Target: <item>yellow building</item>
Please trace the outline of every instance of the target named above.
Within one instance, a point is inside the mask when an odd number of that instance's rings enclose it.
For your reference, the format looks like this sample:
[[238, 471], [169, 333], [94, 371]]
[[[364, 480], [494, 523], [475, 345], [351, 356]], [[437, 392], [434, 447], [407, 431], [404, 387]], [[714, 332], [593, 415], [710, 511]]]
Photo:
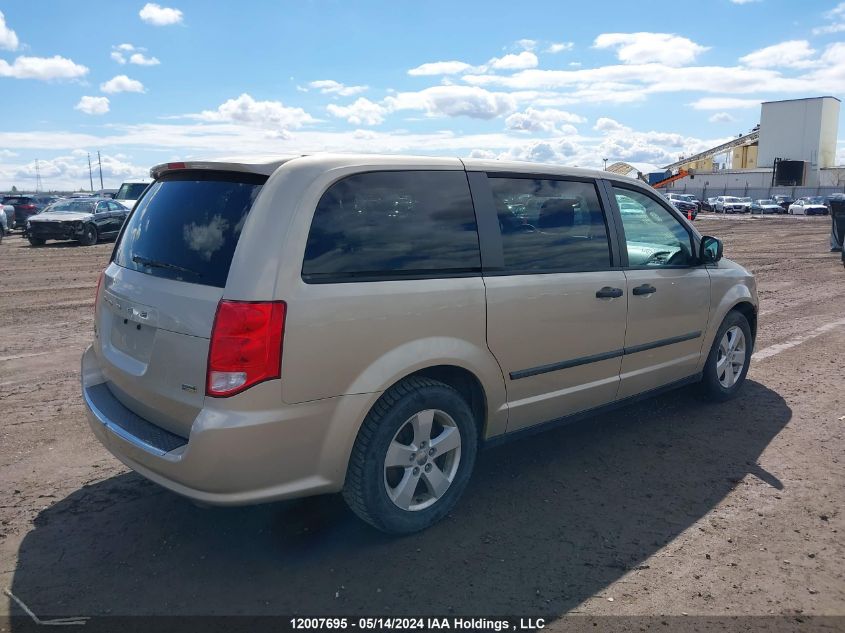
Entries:
[[751, 169], [757, 167], [757, 160], [758, 146], [757, 142], [747, 144], [738, 146], [733, 148], [731, 158], [731, 169]]

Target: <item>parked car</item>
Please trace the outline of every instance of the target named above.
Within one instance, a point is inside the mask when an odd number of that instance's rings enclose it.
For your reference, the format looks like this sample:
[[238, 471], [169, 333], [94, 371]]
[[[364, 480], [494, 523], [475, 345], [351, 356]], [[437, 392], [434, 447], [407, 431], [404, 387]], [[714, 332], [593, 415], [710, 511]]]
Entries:
[[794, 199], [787, 195], [775, 195], [771, 198], [783, 208], [783, 213], [787, 213], [789, 207], [794, 201]]
[[688, 194], [669, 193], [665, 195], [670, 201], [677, 200], [693, 204], [696, 209], [696, 215], [702, 208], [702, 203], [693, 196]]
[[99, 239], [115, 236], [120, 230], [129, 212], [127, 208], [111, 199], [97, 198], [69, 198], [55, 203], [27, 221], [26, 236], [32, 246], [43, 246], [47, 239], [58, 240], [74, 240], [83, 245], [95, 245]]
[[698, 211], [697, 205], [687, 200], [677, 197], [673, 198], [669, 198], [670, 203], [680, 212], [686, 217], [693, 220], [697, 217]]
[[11, 229], [10, 222], [13, 222], [15, 213], [13, 205], [0, 205], [0, 238], [10, 232]]
[[773, 199], [758, 199], [752, 207], [752, 211], [755, 213], [766, 214], [779, 214], [783, 212], [782, 207]]
[[726, 196], [717, 196], [714, 206], [714, 211], [718, 213], [732, 214], [733, 213], [741, 213], [745, 212], [745, 204], [738, 197]]
[[819, 196], [800, 198], [790, 205], [788, 209], [788, 214], [799, 215], [828, 215], [829, 211], [828, 207], [825, 203], [824, 197]]
[[753, 209], [754, 202], [752, 198], [746, 196], [744, 197], [739, 197], [740, 202], [744, 205], [743, 213], [751, 213]]
[[[605, 172], [546, 165], [465, 159], [328, 155], [284, 159], [162, 164], [151, 169], [155, 180], [135, 206], [96, 288], [94, 341], [82, 357], [82, 392], [91, 428], [106, 448], [142, 475], [182, 495], [212, 504], [244, 504], [340, 491], [357, 516], [387, 533], [409, 533], [428, 527], [450, 511], [466, 487], [480, 445], [625, 403], [643, 395], [695, 382], [714, 401], [735, 397], [744, 382], [755, 343], [758, 298], [752, 274], [723, 257], [720, 240], [702, 235], [657, 192], [641, 182]], [[621, 213], [618, 200], [640, 207], [637, 213]], [[510, 222], [510, 200], [526, 223]]]
[[709, 197], [702, 201], [702, 209], [706, 211], [715, 211], [715, 204], [718, 197]]
[[8, 196], [4, 196], [0, 202], [4, 206], [12, 206], [14, 211], [11, 228], [21, 228], [25, 227], [27, 219], [39, 211], [41, 208], [34, 197], [29, 195], [12, 195]]
[[126, 180], [120, 187], [114, 197], [115, 200], [127, 207], [131, 210], [137, 201], [149, 185], [150, 181], [145, 179]]

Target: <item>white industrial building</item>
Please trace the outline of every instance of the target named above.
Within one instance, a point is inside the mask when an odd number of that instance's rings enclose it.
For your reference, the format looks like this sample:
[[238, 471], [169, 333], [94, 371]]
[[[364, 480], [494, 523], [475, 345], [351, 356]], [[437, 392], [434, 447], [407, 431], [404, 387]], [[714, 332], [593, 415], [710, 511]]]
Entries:
[[[643, 174], [643, 178], [657, 187], [670, 191], [686, 191], [702, 194], [706, 192], [750, 195], [752, 191], [804, 195], [831, 193], [845, 189], [845, 166], [835, 166], [841, 101], [833, 96], [816, 97], [765, 102], [761, 104], [760, 124], [750, 132], [718, 146], [692, 156], [683, 157], [655, 173]], [[614, 164], [617, 170], [622, 170], [621, 164]]]

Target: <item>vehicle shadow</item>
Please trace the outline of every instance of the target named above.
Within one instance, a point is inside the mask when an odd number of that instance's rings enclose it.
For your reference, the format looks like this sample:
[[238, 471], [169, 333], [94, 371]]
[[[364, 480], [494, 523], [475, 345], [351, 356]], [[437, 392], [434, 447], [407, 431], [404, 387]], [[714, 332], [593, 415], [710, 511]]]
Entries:
[[199, 508], [133, 474], [120, 475], [77, 491], [41, 512], [21, 545], [12, 591], [40, 616], [144, 614], [481, 615], [561, 615], [647, 559], [709, 512], [747, 475], [779, 489], [783, 484], [756, 464], [760, 454], [791, 418], [791, 410], [778, 394], [750, 380], [739, 398], [727, 404], [702, 404], [689, 390], [675, 392], [589, 420], [483, 451], [471, 484], [453, 515], [424, 533], [401, 538], [385, 537], [354, 518], [337, 495], [247, 508]]

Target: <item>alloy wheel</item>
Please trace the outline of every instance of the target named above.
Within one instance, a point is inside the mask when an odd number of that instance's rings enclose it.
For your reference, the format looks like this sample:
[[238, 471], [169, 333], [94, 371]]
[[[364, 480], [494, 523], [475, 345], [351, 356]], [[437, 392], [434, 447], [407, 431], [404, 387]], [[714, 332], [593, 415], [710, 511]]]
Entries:
[[461, 455], [461, 439], [460, 432], [454, 419], [442, 410], [429, 409], [418, 412], [403, 423], [389, 445], [384, 462], [384, 485], [389, 498], [397, 507], [407, 511], [418, 511], [432, 506], [448, 491], [457, 473]]
[[720, 341], [716, 365], [717, 378], [724, 388], [731, 388], [738, 382], [746, 361], [746, 345], [745, 336], [741, 328], [737, 326], [732, 326], [725, 333]]

